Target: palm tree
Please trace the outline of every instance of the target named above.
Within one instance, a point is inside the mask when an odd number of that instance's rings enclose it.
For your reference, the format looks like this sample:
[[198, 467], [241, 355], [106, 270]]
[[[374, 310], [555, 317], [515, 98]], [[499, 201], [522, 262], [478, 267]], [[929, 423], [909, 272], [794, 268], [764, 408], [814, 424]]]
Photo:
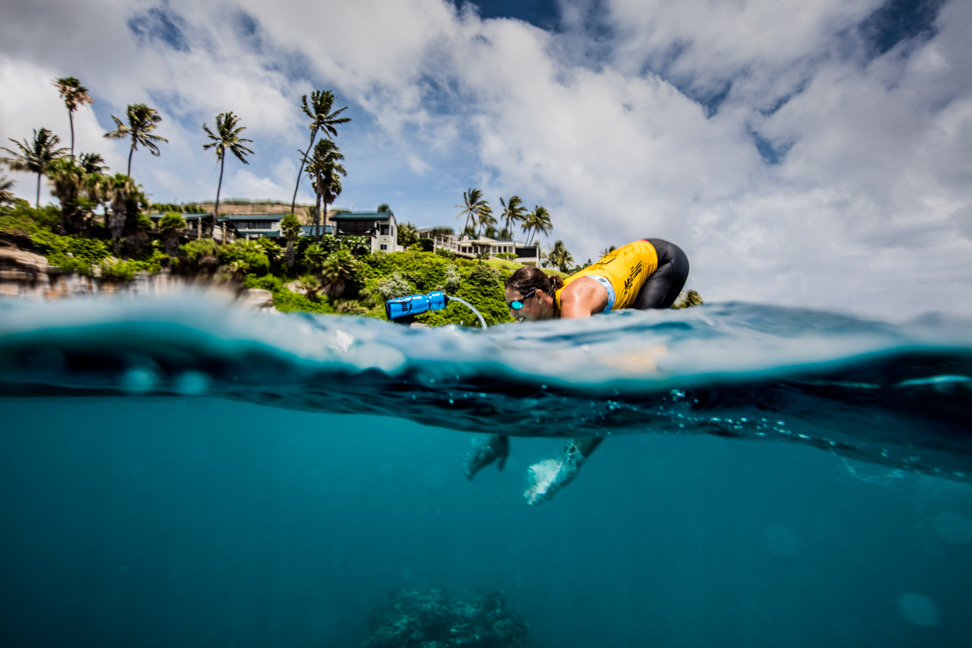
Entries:
[[51, 193], [59, 200], [61, 213], [60, 226], [60, 233], [76, 234], [83, 230], [88, 214], [91, 210], [92, 202], [83, 195], [88, 187], [85, 170], [70, 158], [62, 157], [51, 162], [47, 169], [46, 173], [51, 185]]
[[524, 220], [527, 211], [519, 196], [515, 195], [510, 198], [507, 204], [502, 198], [500, 199], [504, 209], [502, 214], [505, 224], [501, 237], [512, 239], [512, 225], [516, 224]]
[[69, 112], [69, 116], [71, 135], [71, 145], [70, 149], [72, 159], [74, 159], [75, 139], [75, 135], [73, 121], [73, 113], [80, 107], [86, 104], [90, 104], [94, 102], [88, 93], [88, 89], [81, 85], [77, 78], [73, 77], [65, 77], [54, 80], [54, 85], [58, 88], [60, 95], [66, 106]]
[[14, 181], [5, 175], [0, 176], [0, 205], [11, 204], [14, 202], [14, 196], [12, 191], [11, 191], [14, 185]]
[[315, 242], [308, 245], [304, 251], [304, 255], [305, 266], [313, 273], [319, 273], [328, 257], [329, 253], [319, 242]]
[[[224, 112], [216, 115], [217, 134], [214, 134], [205, 123], [201, 126], [211, 141], [203, 145], [203, 149], [215, 148], [220, 165], [220, 171], [213, 220], [213, 227], [214, 231], [218, 217], [219, 203], [225, 163], [225, 154], [228, 149], [233, 154], [242, 162], [247, 165], [246, 155], [253, 154], [252, 150], [245, 146], [244, 142], [253, 142], [239, 135], [246, 128], [238, 125], [239, 118], [231, 112]], [[198, 222], [197, 237], [202, 238], [201, 217]], [[224, 223], [223, 230], [223, 243], [225, 243], [226, 233]]]
[[98, 153], [82, 153], [78, 159], [78, 163], [84, 170], [86, 174], [99, 174], [104, 172], [108, 168], [102, 156]]
[[155, 156], [159, 156], [160, 152], [156, 142], [168, 142], [165, 138], [151, 133], [163, 119], [156, 110], [144, 104], [136, 104], [127, 106], [127, 113], [128, 125], [124, 124], [117, 116], [111, 115], [117, 126], [116, 131], [111, 131], [105, 134], [106, 139], [125, 139], [130, 137], [132, 141], [128, 161], [128, 166], [126, 175], [131, 176], [131, 165], [133, 152], [141, 145], [148, 149]]
[[313, 147], [319, 130], [324, 130], [325, 134], [333, 137], [337, 136], [336, 125], [349, 122], [351, 118], [338, 116], [348, 107], [343, 107], [331, 113], [335, 97], [330, 90], [316, 90], [311, 93], [311, 100], [309, 104], [307, 95], [302, 95], [302, 111], [313, 120], [308, 126], [311, 131], [310, 141], [306, 151], [302, 152], [301, 162], [292, 202], [291, 215], [295, 212], [296, 197], [304, 166]]
[[535, 206], [534, 210], [526, 215], [523, 221], [522, 229], [525, 233], [529, 233], [529, 237], [526, 243], [527, 246], [531, 245], [535, 234], [543, 233], [547, 234], [552, 230], [552, 226], [549, 212], [543, 206]]
[[260, 238], [256, 240], [262, 252], [268, 259], [272, 268], [277, 268], [280, 262], [284, 257], [284, 251], [276, 241], [270, 238]]
[[353, 283], [356, 279], [358, 274], [358, 263], [350, 252], [342, 249], [330, 254], [324, 261], [320, 269], [321, 280], [325, 287], [325, 293], [330, 297], [335, 299], [341, 296], [349, 283]]
[[295, 261], [295, 257], [294, 242], [299, 238], [302, 228], [300, 221], [296, 215], [292, 213], [285, 216], [281, 222], [281, 230], [287, 240], [286, 261], [289, 269], [292, 269]]
[[[107, 229], [109, 226], [110, 208], [113, 190], [113, 178], [103, 173], [106, 167], [100, 167], [95, 171], [91, 171], [89, 166], [85, 164], [85, 155], [81, 155], [80, 165], [85, 169], [86, 177], [86, 192], [96, 207], [100, 205], [104, 207], [104, 224]], [[97, 154], [91, 154], [99, 158], [101, 157]]]
[[405, 249], [419, 242], [420, 238], [418, 230], [414, 224], [407, 222], [399, 224], [397, 231], [397, 245]]
[[134, 221], [139, 212], [140, 204], [146, 201], [140, 187], [129, 176], [118, 173], [110, 179], [109, 186], [111, 213], [108, 224], [113, 240], [113, 248], [116, 253], [120, 252], [121, 246], [121, 237], [125, 233], [130, 221]]
[[572, 256], [561, 240], [557, 240], [554, 245], [547, 254], [547, 259], [550, 265], [554, 266], [563, 272], [568, 272], [574, 261]]
[[52, 134], [46, 127], [39, 130], [34, 130], [33, 141], [24, 140], [22, 143], [12, 139], [9, 140], [18, 146], [19, 152], [4, 147], [1, 149], [15, 156], [11, 158], [1, 158], [7, 164], [11, 170], [32, 172], [37, 174], [37, 189], [35, 207], [39, 208], [39, 203], [41, 180], [51, 162], [62, 156], [69, 149], [63, 148], [56, 148], [60, 141], [59, 136]]
[[314, 224], [317, 229], [318, 238], [323, 237], [323, 228], [326, 224], [327, 205], [332, 203], [342, 191], [341, 175], [346, 177], [347, 173], [340, 161], [345, 158], [331, 139], [325, 138], [318, 142], [314, 149], [314, 153], [306, 168], [306, 172], [312, 182], [316, 197]]
[[159, 231], [163, 238], [166, 254], [173, 256], [177, 255], [180, 235], [182, 231], [186, 229], [186, 221], [182, 214], [177, 212], [167, 212], [161, 219], [158, 226]]
[[488, 207], [488, 202], [482, 197], [482, 193], [479, 189], [471, 188], [463, 193], [464, 204], [455, 206], [463, 210], [457, 215], [457, 219], [465, 216], [464, 234], [472, 227], [474, 230], [478, 223], [478, 218], [484, 207]]
[[493, 214], [492, 209], [488, 204], [484, 203], [477, 213], [477, 220], [478, 224], [482, 229], [480, 230], [481, 234], [488, 235], [487, 232], [492, 233], [497, 220]]

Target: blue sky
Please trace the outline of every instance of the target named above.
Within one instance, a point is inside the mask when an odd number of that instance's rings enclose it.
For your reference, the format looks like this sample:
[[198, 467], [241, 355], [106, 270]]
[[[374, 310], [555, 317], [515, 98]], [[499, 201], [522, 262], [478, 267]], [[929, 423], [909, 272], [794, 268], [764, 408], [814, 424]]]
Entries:
[[[137, 150], [132, 175], [158, 203], [213, 199], [219, 170], [200, 127], [228, 109], [239, 115], [255, 152], [246, 166], [228, 158], [223, 197], [290, 200], [297, 171], [297, 149], [305, 147], [308, 133], [299, 98], [317, 88], [332, 89], [351, 120], [337, 137], [349, 173], [336, 205], [361, 210], [389, 203], [399, 219], [421, 225], [454, 225], [464, 189], [478, 187], [499, 212], [499, 198], [518, 194], [530, 208], [542, 204], [551, 212], [555, 229], [544, 245], [561, 238], [580, 262], [608, 247], [643, 237], [668, 238], [686, 249], [693, 264], [689, 284], [710, 301], [742, 300], [826, 308], [902, 320], [933, 309], [972, 314], [972, 80], [972, 3], [955, 0], [681, 0], [532, 0], [465, 3], [448, 0], [230, 0], [213, 4], [182, 0], [7, 0], [0, 30], [0, 140], [22, 139], [44, 126], [69, 139], [67, 114], [50, 80], [72, 74], [90, 89], [96, 104], [76, 113], [77, 149], [102, 153], [116, 171], [125, 169], [126, 144], [102, 138], [130, 103], [148, 102], [163, 114], [161, 158]], [[33, 179], [8, 172], [22, 197], [33, 197]], [[304, 183], [299, 199], [312, 201]]]

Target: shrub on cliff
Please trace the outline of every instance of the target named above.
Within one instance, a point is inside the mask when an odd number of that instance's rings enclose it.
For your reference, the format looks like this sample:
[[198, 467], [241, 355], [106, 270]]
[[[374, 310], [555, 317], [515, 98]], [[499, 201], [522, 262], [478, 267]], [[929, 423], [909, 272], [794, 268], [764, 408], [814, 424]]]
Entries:
[[230, 245], [219, 247], [219, 259], [222, 264], [232, 267], [234, 273], [245, 275], [253, 274], [260, 275], [267, 274], [270, 268], [270, 262], [262, 247], [256, 241], [246, 240], [239, 240]]

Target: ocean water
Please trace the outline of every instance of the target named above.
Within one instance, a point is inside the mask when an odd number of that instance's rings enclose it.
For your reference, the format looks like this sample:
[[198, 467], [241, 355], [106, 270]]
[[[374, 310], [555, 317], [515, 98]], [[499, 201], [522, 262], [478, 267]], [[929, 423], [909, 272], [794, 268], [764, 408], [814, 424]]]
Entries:
[[[379, 321], [243, 312], [203, 295], [170, 299], [81, 300], [53, 303], [0, 302], [0, 646], [359, 646], [368, 637], [368, 615], [395, 589], [442, 588], [459, 596], [500, 589], [538, 647], [719, 646], [967, 646], [972, 638], [972, 324], [937, 316], [895, 325], [822, 312], [726, 303], [681, 311], [613, 314], [588, 320], [474, 329], [412, 329]], [[524, 501], [527, 467], [556, 454], [569, 437], [609, 436], [568, 487], [537, 507]], [[463, 469], [471, 441], [484, 433], [511, 435], [511, 454], [502, 472], [490, 466], [468, 481]]]

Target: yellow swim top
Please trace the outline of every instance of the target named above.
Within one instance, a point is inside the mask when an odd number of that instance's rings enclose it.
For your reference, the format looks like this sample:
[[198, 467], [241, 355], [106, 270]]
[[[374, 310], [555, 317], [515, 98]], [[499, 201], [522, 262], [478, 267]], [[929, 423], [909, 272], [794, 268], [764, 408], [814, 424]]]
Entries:
[[555, 292], [555, 299], [558, 311], [561, 307], [561, 293], [566, 286], [582, 277], [590, 277], [603, 285], [608, 292], [608, 305], [602, 312], [606, 313], [614, 309], [623, 309], [629, 307], [634, 301], [648, 277], [656, 271], [658, 266], [658, 257], [655, 249], [647, 240], [639, 240], [623, 246], [607, 254], [597, 262], [564, 279], [564, 287]]

